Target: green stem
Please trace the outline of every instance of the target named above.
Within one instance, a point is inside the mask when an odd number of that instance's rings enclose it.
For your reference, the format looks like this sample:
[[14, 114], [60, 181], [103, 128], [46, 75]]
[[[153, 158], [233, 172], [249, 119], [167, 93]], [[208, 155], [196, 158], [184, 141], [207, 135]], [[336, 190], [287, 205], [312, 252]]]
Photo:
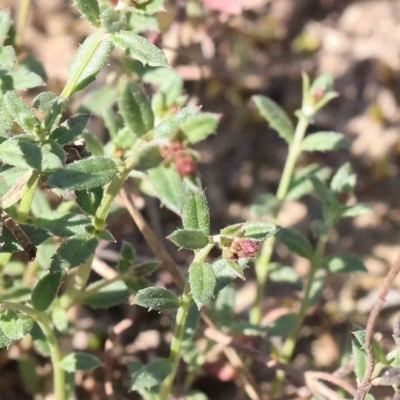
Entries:
[[61, 97], [67, 98], [71, 96], [75, 90], [75, 88], [84, 71], [94, 55], [96, 51], [100, 45], [103, 39], [103, 33], [99, 30], [95, 30], [95, 39], [93, 42], [91, 47], [84, 56], [79, 65], [76, 69], [74, 74], [70, 76], [65, 87], [64, 88], [60, 96]]
[[105, 191], [101, 202], [98, 208], [94, 220], [94, 224], [97, 231], [104, 229], [105, 222], [109, 212], [112, 204], [117, 196], [125, 181], [129, 174], [129, 170], [127, 168], [123, 168], [125, 169], [121, 172], [110, 182]]
[[26, 314], [39, 324], [46, 338], [50, 351], [50, 355], [53, 367], [54, 391], [55, 398], [58, 400], [66, 400], [65, 385], [65, 375], [63, 370], [60, 365], [62, 358], [57, 339], [49, 324], [42, 314], [31, 308], [22, 304], [6, 302], [0, 305], [1, 308], [8, 309]]
[[102, 289], [115, 282], [126, 279], [127, 278], [132, 277], [132, 273], [127, 273], [123, 274], [120, 274], [111, 279], [107, 280], [102, 280], [97, 283], [97, 282], [92, 285], [89, 286], [92, 287], [88, 290], [83, 291], [79, 296], [74, 299], [74, 304], [82, 302], [85, 299], [97, 293]]
[[[186, 283], [183, 294], [182, 293], [180, 306], [177, 312], [175, 327], [171, 344], [169, 360], [172, 368], [170, 373], [161, 386], [159, 394], [159, 400], [167, 400], [169, 395], [171, 392], [173, 387], [173, 383], [178, 369], [181, 356], [181, 350], [187, 316], [190, 308], [194, 302], [194, 301], [190, 292], [190, 287], [189, 283]], [[207, 256], [215, 244], [209, 244], [202, 249], [197, 251], [194, 258], [193, 263], [199, 263], [204, 262]]]
[[86, 286], [90, 275], [94, 254], [86, 260], [86, 262], [78, 266], [76, 273], [72, 276], [67, 288], [63, 295], [60, 298], [59, 303], [61, 308], [67, 309], [71, 307], [75, 303], [77, 298], [80, 297]]
[[28, 180], [27, 185], [28, 190], [22, 198], [20, 204], [18, 216], [18, 222], [25, 222], [29, 215], [36, 188], [39, 182], [40, 175], [38, 171], [34, 171], [30, 179]]
[[[295, 326], [285, 341], [283, 347], [281, 355], [281, 361], [285, 363], [289, 363], [294, 351], [299, 331], [303, 323], [304, 318], [310, 305], [312, 288], [315, 283], [316, 272], [320, 269], [329, 235], [325, 234], [319, 237], [315, 253], [308, 273], [307, 284], [303, 298], [301, 302], [300, 309], [297, 315]], [[275, 397], [278, 393], [285, 379], [285, 375], [284, 371], [278, 371], [274, 382], [271, 389], [270, 396]]]
[[[301, 114], [295, 131], [293, 140], [290, 145], [289, 152], [279, 184], [276, 196], [280, 203], [279, 207], [275, 211], [272, 219], [273, 223], [277, 223], [282, 204], [287, 195], [294, 171], [297, 160], [302, 150], [302, 142], [308, 126], [309, 124], [309, 118], [302, 114]], [[251, 324], [257, 324], [260, 322], [262, 315], [262, 303], [263, 291], [268, 278], [269, 270], [269, 266], [272, 255], [275, 242], [275, 237], [273, 236], [264, 242], [259, 256], [256, 262], [255, 268], [257, 281], [256, 298], [251, 311], [250, 320]]]

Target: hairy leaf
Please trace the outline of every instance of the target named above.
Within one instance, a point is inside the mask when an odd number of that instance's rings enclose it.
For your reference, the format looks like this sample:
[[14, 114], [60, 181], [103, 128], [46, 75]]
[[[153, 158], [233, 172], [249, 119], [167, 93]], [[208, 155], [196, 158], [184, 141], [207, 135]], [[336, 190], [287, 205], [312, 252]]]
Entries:
[[281, 138], [285, 140], [287, 143], [291, 143], [294, 133], [294, 128], [292, 123], [287, 115], [282, 108], [277, 105], [274, 101], [267, 97], [259, 95], [252, 97], [258, 109], [261, 114], [266, 120], [272, 128], [276, 130]]
[[216, 284], [216, 278], [213, 269], [211, 265], [206, 263], [192, 263], [189, 270], [189, 281], [193, 298], [199, 309], [211, 298], [213, 297]]
[[118, 47], [125, 51], [125, 53], [147, 65], [157, 67], [168, 66], [167, 60], [163, 52], [143, 37], [128, 31], [120, 31], [110, 35], [110, 40]]
[[66, 168], [59, 170], [50, 175], [48, 182], [50, 186], [66, 190], [87, 190], [102, 186], [111, 181], [114, 176], [116, 175], [117, 169], [115, 162], [111, 159], [106, 157], [90, 157], [68, 165]]
[[150, 310], [156, 310], [160, 311], [165, 310], [170, 310], [177, 309], [180, 303], [178, 297], [170, 291], [164, 288], [153, 287], [149, 287], [138, 291], [135, 297], [135, 304], [149, 309]]

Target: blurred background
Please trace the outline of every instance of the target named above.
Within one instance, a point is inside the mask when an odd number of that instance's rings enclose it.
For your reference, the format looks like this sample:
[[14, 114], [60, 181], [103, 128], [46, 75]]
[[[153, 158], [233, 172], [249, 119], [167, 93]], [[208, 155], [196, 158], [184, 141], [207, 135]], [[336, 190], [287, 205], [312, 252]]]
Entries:
[[[356, 192], [357, 200], [372, 204], [373, 212], [339, 223], [328, 248], [328, 252], [353, 252], [364, 259], [369, 273], [332, 278], [325, 290], [323, 299], [308, 317], [296, 353], [308, 359], [309, 366], [321, 370], [334, 370], [338, 365], [339, 356], [350, 343], [348, 333], [352, 323], [363, 325], [376, 299], [381, 280], [399, 250], [400, 216], [400, 38], [400, 0], [357, 1], [345, 0], [172, 0], [166, 2], [166, 12], [158, 14], [158, 24], [145, 35], [164, 49], [171, 64], [182, 76], [191, 102], [202, 106], [205, 111], [221, 113], [222, 117], [218, 132], [196, 148], [201, 152], [200, 171], [210, 204], [213, 232], [228, 224], [253, 218], [259, 212], [264, 193], [275, 193], [287, 152], [286, 144], [267, 126], [250, 100], [253, 94], [263, 94], [272, 98], [291, 115], [301, 104], [301, 71], [314, 76], [325, 71], [333, 74], [338, 97], [317, 115], [310, 131], [342, 131], [352, 143], [351, 151], [343, 150], [331, 153], [306, 153], [298, 161], [302, 166], [316, 162], [335, 170], [345, 162], [350, 162], [358, 177]], [[48, 80], [46, 90], [59, 93], [65, 83], [68, 67], [80, 43], [92, 29], [71, 5], [71, 0], [33, 0], [23, 34], [26, 50], [44, 65]], [[115, 371], [123, 386], [127, 378], [122, 367], [125, 361], [139, 355], [144, 359], [156, 350], [164, 355], [168, 353], [169, 317], [126, 306], [98, 312], [79, 310], [74, 347], [100, 349], [108, 328], [127, 316], [134, 318], [134, 323], [122, 336]], [[212, 399], [236, 398], [234, 371], [219, 361], [209, 360], [208, 377], [199, 378], [196, 385]], [[312, 239], [309, 222], [319, 217], [321, 211], [316, 198], [309, 196], [299, 201], [289, 201], [282, 212], [280, 222], [284, 226], [295, 226]], [[17, 365], [8, 359], [18, 358], [18, 348], [16, 354], [0, 352], [0, 399], [25, 399], [32, 398], [22, 387]], [[137, 200], [158, 236], [165, 237], [177, 227], [179, 219], [151, 198]], [[268, 324], [288, 309], [300, 294], [270, 283], [266, 289], [264, 324]], [[151, 253], [129, 219], [119, 212], [111, 218], [110, 229], [116, 238], [133, 241], [139, 257], [148, 258]], [[394, 287], [376, 328], [382, 335], [382, 343], [389, 348], [393, 346], [390, 336], [393, 319], [400, 308], [400, 290]], [[105, 399], [104, 378], [100, 370], [82, 377], [78, 399]], [[239, 286], [235, 311], [246, 316], [255, 294], [253, 272], [249, 268], [246, 282]], [[277, 254], [303, 275], [308, 265], [303, 260], [288, 258], [285, 248], [277, 246]], [[100, 86], [110, 73], [118, 73], [118, 61], [115, 57], [88, 90]], [[92, 117], [88, 131], [107, 141], [107, 133], [101, 120]], [[99, 255], [109, 264], [116, 260], [118, 247], [99, 249]], [[165, 243], [180, 264], [187, 265], [189, 254]], [[0, 8], [11, 7], [15, 15], [19, 1], [0, 0]], [[71, 108], [78, 108], [84, 93], [74, 97]], [[33, 90], [23, 94], [29, 102], [38, 92]], [[121, 390], [120, 399], [136, 398]], [[161, 274], [159, 278], [168, 283], [169, 278]], [[400, 276], [395, 282], [400, 287]]]

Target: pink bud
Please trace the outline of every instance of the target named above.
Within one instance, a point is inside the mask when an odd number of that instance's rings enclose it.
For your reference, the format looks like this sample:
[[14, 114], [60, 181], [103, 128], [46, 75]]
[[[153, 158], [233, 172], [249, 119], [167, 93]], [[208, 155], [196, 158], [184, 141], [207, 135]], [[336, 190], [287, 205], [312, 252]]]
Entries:
[[250, 239], [238, 237], [235, 237], [231, 245], [231, 249], [233, 253], [237, 255], [238, 258], [250, 258], [254, 257], [257, 252], [258, 252], [260, 244], [260, 241], [254, 239]]
[[174, 158], [175, 168], [178, 173], [183, 176], [188, 176], [192, 175], [195, 171], [196, 169], [196, 165], [193, 159], [190, 155], [180, 152], [178, 152]]

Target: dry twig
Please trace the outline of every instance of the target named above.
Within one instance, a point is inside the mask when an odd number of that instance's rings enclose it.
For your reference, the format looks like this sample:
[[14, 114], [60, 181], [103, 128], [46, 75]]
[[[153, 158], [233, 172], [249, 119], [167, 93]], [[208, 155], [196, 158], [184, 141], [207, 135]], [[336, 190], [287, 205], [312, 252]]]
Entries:
[[368, 366], [364, 378], [358, 386], [356, 395], [355, 396], [355, 400], [364, 400], [371, 386], [371, 379], [375, 364], [374, 351], [373, 353], [372, 344], [374, 331], [374, 327], [378, 316], [385, 302], [388, 293], [395, 278], [400, 270], [400, 252], [396, 260], [392, 265], [385, 278], [378, 299], [373, 308], [368, 319], [366, 330], [365, 345], [368, 356]]

